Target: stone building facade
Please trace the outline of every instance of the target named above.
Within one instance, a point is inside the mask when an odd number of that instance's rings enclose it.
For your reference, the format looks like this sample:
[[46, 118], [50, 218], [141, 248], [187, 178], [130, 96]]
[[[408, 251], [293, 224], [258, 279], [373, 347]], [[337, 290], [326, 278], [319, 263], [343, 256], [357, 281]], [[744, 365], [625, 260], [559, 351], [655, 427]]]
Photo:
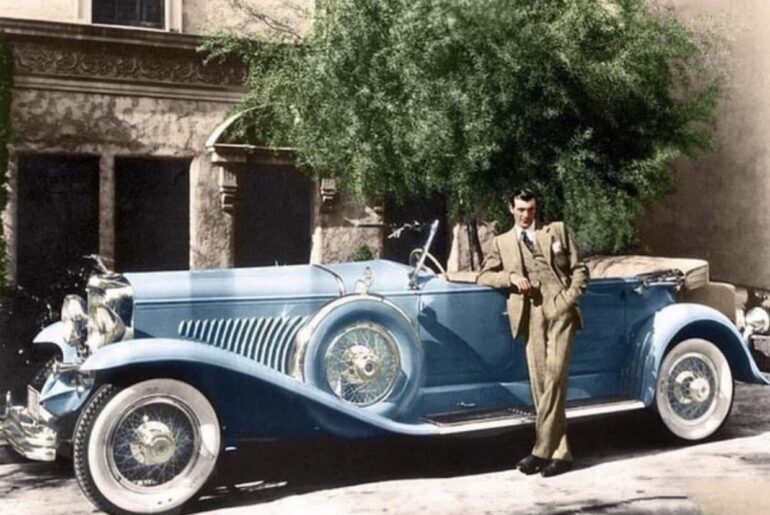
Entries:
[[[11, 148], [8, 177], [9, 201], [3, 214], [9, 278], [21, 284], [50, 281], [80, 255], [98, 253], [118, 271], [224, 267], [348, 259], [352, 250], [364, 245], [377, 255], [382, 252], [383, 221], [381, 212], [339, 198], [333, 183], [318, 184], [295, 170], [290, 152], [269, 152], [256, 146], [225, 144], [220, 137], [244, 92], [242, 87], [243, 69], [239, 62], [205, 64], [198, 50], [202, 36], [225, 26], [242, 26], [247, 21], [224, 0], [139, 0], [124, 2], [109, 0], [0, 0], [0, 33], [13, 52], [14, 66], [11, 113], [14, 136]], [[264, 8], [271, 9], [279, 2], [264, 0]]]
[[[48, 279], [67, 262], [59, 257], [98, 252], [118, 269], [198, 268], [348, 259], [364, 245], [376, 255], [383, 254], [384, 210], [360, 205], [338, 196], [333, 183], [317, 184], [295, 172], [291, 152], [270, 153], [249, 145], [228, 145], [219, 137], [243, 94], [239, 63], [205, 66], [197, 48], [203, 35], [222, 27], [240, 27], [248, 21], [231, 9], [228, 0], [135, 0], [133, 10], [115, 11], [115, 0], [0, 0], [0, 33], [13, 50], [15, 65], [12, 112], [14, 135], [9, 166], [9, 203], [2, 217], [7, 245], [7, 267], [11, 280]], [[729, 43], [724, 96], [716, 121], [716, 151], [698, 160], [677, 163], [676, 192], [645, 215], [639, 226], [640, 243], [648, 254], [708, 258], [713, 278], [747, 286], [770, 289], [770, 267], [765, 266], [770, 244], [763, 222], [770, 217], [768, 168], [770, 159], [765, 140], [770, 134], [770, 104], [764, 88], [770, 77], [770, 40], [763, 29], [770, 20], [770, 2], [763, 0], [654, 0], [672, 6], [685, 21], [697, 23], [704, 17], [713, 21]], [[455, 229], [451, 268], [463, 268], [463, 231]], [[264, 8], [278, 10], [282, 0], [254, 0]]]

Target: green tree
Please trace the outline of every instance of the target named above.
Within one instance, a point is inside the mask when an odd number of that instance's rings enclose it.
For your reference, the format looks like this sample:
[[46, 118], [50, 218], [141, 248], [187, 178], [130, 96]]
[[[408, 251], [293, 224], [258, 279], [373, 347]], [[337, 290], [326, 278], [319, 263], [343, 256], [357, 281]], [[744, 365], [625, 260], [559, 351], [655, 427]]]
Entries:
[[646, 205], [670, 191], [673, 159], [708, 148], [719, 83], [709, 59], [714, 40], [691, 31], [666, 10], [652, 8], [646, 0], [327, 0], [317, 5], [306, 33], [299, 35], [286, 25], [252, 10], [270, 28], [265, 34], [245, 38], [223, 33], [208, 40], [207, 49], [215, 57], [237, 52], [248, 64], [248, 96], [241, 108], [250, 109], [241, 126], [241, 137], [255, 138], [267, 145], [296, 147], [300, 167], [320, 177], [335, 176], [343, 189], [369, 199], [443, 193], [458, 213], [475, 215], [477, 208], [509, 224], [503, 197], [515, 185], [529, 184], [539, 191], [546, 218], [567, 220], [575, 229], [578, 240], [592, 252], [620, 252], [633, 241], [634, 222]]
[[[0, 212], [5, 209], [7, 201], [7, 173], [9, 153], [9, 147], [13, 135], [10, 112], [12, 96], [13, 68], [13, 57], [11, 49], [1, 36], [0, 38]], [[3, 224], [0, 223], [0, 297], [4, 294], [7, 287], [7, 281], [5, 265], [6, 250], [4, 237]]]

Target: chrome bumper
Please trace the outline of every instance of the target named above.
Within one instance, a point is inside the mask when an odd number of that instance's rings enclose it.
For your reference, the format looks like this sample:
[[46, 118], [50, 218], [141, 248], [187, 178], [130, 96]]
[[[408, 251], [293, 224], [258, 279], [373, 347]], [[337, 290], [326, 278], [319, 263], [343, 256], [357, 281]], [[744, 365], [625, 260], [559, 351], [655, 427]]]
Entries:
[[0, 444], [5, 440], [16, 452], [29, 459], [39, 461], [54, 461], [56, 457], [57, 434], [54, 430], [32, 417], [26, 407], [20, 406], [6, 406], [0, 414]]

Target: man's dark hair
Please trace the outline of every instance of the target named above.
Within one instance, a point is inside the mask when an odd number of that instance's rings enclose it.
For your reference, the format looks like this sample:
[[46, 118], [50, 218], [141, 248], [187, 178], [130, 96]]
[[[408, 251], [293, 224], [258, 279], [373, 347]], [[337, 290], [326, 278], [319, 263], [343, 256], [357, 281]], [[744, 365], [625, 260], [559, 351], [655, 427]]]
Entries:
[[521, 188], [513, 190], [509, 195], [508, 201], [510, 205], [513, 205], [515, 200], [518, 199], [527, 202], [534, 199], [536, 200], [536, 196], [535, 192], [530, 189], [526, 188]]

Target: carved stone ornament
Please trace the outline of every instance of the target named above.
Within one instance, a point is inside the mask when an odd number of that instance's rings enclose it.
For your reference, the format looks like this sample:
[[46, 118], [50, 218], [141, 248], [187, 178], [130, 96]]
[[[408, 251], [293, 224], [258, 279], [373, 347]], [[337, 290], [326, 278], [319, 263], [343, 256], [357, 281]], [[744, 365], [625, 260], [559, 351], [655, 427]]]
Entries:
[[232, 214], [236, 209], [238, 194], [238, 186], [237, 173], [223, 166], [219, 166], [219, 187], [221, 207], [224, 212]]
[[101, 42], [83, 42], [68, 40], [18, 40], [13, 42], [15, 62], [15, 72], [20, 75], [30, 75], [145, 82], [191, 86], [241, 87], [244, 75], [243, 67], [233, 63], [204, 65], [201, 57], [193, 50]]
[[334, 210], [338, 196], [338, 192], [336, 186], [336, 182], [334, 178], [322, 178], [320, 185], [320, 194], [321, 204], [320, 208], [322, 212], [330, 212]]

